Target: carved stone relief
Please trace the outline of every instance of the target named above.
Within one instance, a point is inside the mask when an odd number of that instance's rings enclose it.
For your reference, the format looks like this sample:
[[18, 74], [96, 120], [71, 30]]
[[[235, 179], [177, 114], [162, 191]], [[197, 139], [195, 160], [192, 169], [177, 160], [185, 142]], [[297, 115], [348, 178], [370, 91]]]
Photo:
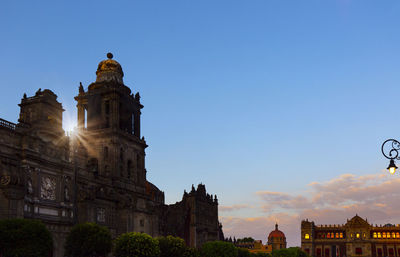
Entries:
[[54, 178], [46, 177], [42, 177], [41, 182], [41, 197], [42, 199], [51, 200], [56, 200], [56, 182]]
[[106, 221], [105, 216], [105, 209], [103, 208], [97, 208], [97, 221], [100, 222], [104, 222]]

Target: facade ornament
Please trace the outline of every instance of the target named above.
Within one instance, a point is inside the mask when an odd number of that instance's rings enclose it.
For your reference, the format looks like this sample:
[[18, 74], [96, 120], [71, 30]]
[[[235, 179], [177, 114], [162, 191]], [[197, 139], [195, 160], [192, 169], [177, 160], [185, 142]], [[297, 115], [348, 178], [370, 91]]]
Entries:
[[56, 200], [56, 182], [54, 178], [46, 177], [42, 177], [41, 182], [41, 194], [40, 194], [42, 199], [51, 200]]

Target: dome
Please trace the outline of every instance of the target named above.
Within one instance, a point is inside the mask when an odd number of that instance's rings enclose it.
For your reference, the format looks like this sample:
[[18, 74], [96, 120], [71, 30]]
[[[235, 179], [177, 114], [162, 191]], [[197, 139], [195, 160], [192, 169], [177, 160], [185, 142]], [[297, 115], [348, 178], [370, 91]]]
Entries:
[[271, 231], [268, 237], [268, 239], [275, 238], [285, 238], [285, 234], [282, 231], [278, 230], [278, 224], [275, 225], [275, 230]]
[[97, 75], [96, 82], [109, 82], [114, 81], [123, 84], [123, 80], [122, 79], [124, 75], [122, 69], [121, 65], [116, 61], [111, 58], [113, 58], [113, 54], [108, 52], [107, 57], [108, 59], [100, 62], [97, 69], [96, 74]]

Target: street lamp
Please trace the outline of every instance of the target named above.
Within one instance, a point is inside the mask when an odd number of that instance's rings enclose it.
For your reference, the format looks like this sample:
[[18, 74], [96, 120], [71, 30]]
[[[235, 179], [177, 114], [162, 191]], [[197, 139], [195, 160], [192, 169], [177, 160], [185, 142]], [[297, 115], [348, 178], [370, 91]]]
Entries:
[[[400, 148], [400, 142], [394, 139], [388, 139], [383, 143], [381, 148], [382, 152], [382, 153], [386, 158], [390, 160], [389, 165], [387, 168], [389, 170], [390, 174], [394, 174], [397, 168], [398, 168], [395, 163], [394, 159], [400, 160], [399, 154]], [[388, 149], [385, 149], [385, 145], [389, 147]]]

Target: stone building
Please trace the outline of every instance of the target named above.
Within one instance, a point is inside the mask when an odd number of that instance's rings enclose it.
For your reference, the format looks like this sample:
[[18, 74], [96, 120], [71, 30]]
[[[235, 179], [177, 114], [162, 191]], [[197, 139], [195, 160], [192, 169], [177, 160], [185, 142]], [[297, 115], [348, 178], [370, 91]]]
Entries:
[[20, 104], [20, 113], [17, 125], [0, 118], [0, 219], [17, 217], [38, 219], [43, 221], [52, 233], [54, 241], [54, 256], [63, 256], [63, 247], [66, 235], [75, 223], [94, 222], [108, 227], [113, 236], [130, 231], [144, 232], [154, 236], [170, 234], [183, 237], [190, 246], [198, 247], [206, 241], [223, 238], [220, 224], [218, 220], [218, 201], [206, 193], [204, 185], [199, 185], [197, 189], [185, 194], [181, 202], [169, 206], [164, 204], [164, 193], [146, 179], [145, 156], [146, 142], [140, 131], [141, 104], [139, 93], [134, 94], [129, 87], [124, 84], [122, 67], [109, 52], [106, 59], [98, 64], [96, 81], [90, 84], [86, 91], [81, 83], [77, 97], [78, 125], [74, 133], [67, 137], [62, 127], [62, 105], [51, 90], [38, 90], [34, 96], [28, 97], [24, 94]]
[[381, 225], [380, 226], [369, 224], [367, 220], [356, 215], [352, 219], [348, 220], [345, 225], [315, 225], [314, 222], [306, 220], [301, 223], [301, 248], [310, 255], [316, 257], [378, 257], [383, 256], [396, 257], [400, 256], [400, 225], [395, 226], [391, 224]]

